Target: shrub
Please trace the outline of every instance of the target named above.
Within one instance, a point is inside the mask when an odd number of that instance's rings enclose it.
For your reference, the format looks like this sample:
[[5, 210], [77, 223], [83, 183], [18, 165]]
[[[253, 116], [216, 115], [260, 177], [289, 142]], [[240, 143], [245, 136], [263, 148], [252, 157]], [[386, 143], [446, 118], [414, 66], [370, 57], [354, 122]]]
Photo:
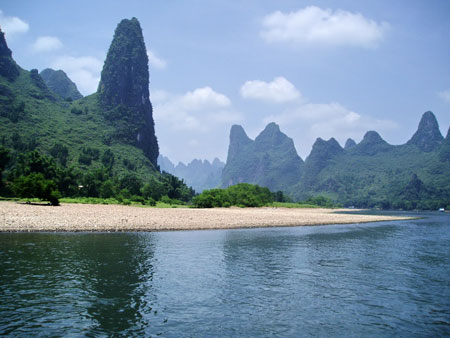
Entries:
[[264, 188], [259, 186], [245, 183], [241, 183], [234, 186], [231, 186], [226, 189], [213, 189], [204, 191], [193, 199], [193, 205], [199, 208], [228, 207], [232, 205], [244, 207], [260, 207], [273, 202], [273, 195], [268, 188]]
[[57, 190], [56, 185], [52, 180], [45, 179], [42, 173], [32, 173], [26, 176], [20, 176], [14, 180], [12, 188], [15, 195], [22, 198], [38, 198], [41, 200], [46, 200], [55, 206], [59, 205], [60, 194]]

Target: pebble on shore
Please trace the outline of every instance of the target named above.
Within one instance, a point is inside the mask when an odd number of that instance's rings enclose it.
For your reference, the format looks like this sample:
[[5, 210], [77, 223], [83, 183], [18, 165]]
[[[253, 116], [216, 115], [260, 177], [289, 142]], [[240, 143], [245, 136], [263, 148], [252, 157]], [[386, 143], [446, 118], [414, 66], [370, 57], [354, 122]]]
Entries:
[[92, 232], [97, 231], [104, 232], [127, 231], [157, 231], [246, 228], [261, 227], [343, 224], [410, 219], [406, 217], [373, 215], [365, 215], [340, 213], [344, 210], [328, 209], [248, 208], [222, 208], [204, 209], [180, 208], [164, 209], [132, 206], [114, 205], [64, 204], [58, 207], [24, 204], [12, 202], [0, 202], [0, 232], [20, 232], [53, 231], [62, 232], [81, 231]]

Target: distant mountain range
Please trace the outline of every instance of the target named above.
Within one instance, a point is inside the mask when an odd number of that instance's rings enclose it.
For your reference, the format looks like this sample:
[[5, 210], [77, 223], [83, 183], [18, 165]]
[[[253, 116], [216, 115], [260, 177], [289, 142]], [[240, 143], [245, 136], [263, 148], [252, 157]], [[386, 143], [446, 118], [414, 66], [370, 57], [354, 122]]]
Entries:
[[228, 156], [222, 177], [222, 187], [242, 182], [253, 183], [268, 187], [273, 190], [281, 190], [287, 193], [296, 201], [316, 195], [325, 195], [348, 206], [413, 209], [417, 208], [430, 209], [450, 205], [450, 128], [445, 139], [440, 132], [437, 120], [431, 111], [423, 114], [416, 132], [406, 144], [396, 146], [388, 144], [376, 131], [368, 131], [361, 142], [357, 144], [349, 138], [343, 149], [333, 137], [327, 141], [318, 138], [314, 144], [311, 152], [304, 162], [296, 153], [292, 140], [280, 131], [276, 124], [270, 123], [254, 141], [248, 138], [241, 126], [236, 125], [231, 128]]
[[197, 159], [192, 160], [189, 164], [185, 164], [180, 161], [176, 166], [166, 157], [161, 154], [158, 158], [158, 162], [161, 171], [165, 171], [183, 179], [187, 185], [192, 187], [197, 192], [201, 192], [205, 190], [219, 187], [221, 183], [222, 171], [225, 164], [216, 158], [211, 163], [207, 160], [202, 161]]

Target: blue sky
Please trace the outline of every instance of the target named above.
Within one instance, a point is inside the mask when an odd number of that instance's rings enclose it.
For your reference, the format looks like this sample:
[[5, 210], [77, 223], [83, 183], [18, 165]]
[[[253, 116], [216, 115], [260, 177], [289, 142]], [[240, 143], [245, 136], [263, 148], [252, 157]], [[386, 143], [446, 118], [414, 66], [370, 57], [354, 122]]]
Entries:
[[450, 123], [450, 15], [450, 1], [444, 0], [303, 1], [299, 0], [266, 1], [262, 0], [228, 1], [217, 0], [167, 1], [130, 0], [126, 1], [28, 1], [17, 0], [0, 3], [0, 22], [16, 61], [25, 69], [63, 68], [86, 96], [96, 90], [102, 66], [116, 26], [121, 19], [137, 17], [141, 23], [150, 60], [150, 94], [154, 109], [155, 126], [161, 152], [172, 160], [188, 162], [194, 158], [226, 160], [229, 130], [232, 124], [241, 124], [252, 139], [270, 122], [275, 121], [287, 135], [293, 138], [298, 154], [305, 160], [316, 137], [327, 139], [334, 136], [342, 145], [349, 136], [359, 142], [367, 130], [377, 130], [386, 141], [393, 144], [404, 144], [415, 131], [421, 116], [427, 110], [434, 111], [445, 137]]

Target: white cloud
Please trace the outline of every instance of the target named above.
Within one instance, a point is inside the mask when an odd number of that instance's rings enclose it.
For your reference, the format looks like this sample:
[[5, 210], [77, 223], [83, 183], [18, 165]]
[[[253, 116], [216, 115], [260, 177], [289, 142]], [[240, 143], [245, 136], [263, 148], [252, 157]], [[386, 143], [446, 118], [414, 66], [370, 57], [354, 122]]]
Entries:
[[165, 60], [158, 57], [152, 51], [148, 50], [147, 49], [147, 53], [149, 61], [150, 66], [152, 66], [157, 69], [165, 69], [167, 65], [167, 63]]
[[448, 103], [450, 103], [450, 89], [448, 89], [446, 90], [438, 93], [438, 94], [441, 99]]
[[263, 29], [261, 33], [262, 38], [268, 42], [285, 42], [297, 45], [352, 46], [357, 46], [367, 48], [374, 48], [381, 42], [389, 25], [385, 22], [378, 23], [365, 17], [359, 13], [354, 13], [343, 10], [339, 10], [333, 11], [329, 9], [324, 9], [314, 6], [309, 6], [295, 12], [285, 13], [278, 11], [271, 13], [263, 19]]
[[298, 99], [301, 95], [299, 91], [297, 90], [293, 84], [283, 77], [277, 77], [271, 82], [266, 82], [258, 80], [248, 81], [244, 83], [240, 90], [241, 96], [245, 98], [249, 98], [271, 102], [280, 103], [291, 101]]
[[61, 41], [56, 37], [50, 36], [42, 36], [37, 38], [37, 40], [33, 43], [32, 48], [35, 52], [47, 52], [57, 50], [63, 47], [63, 45]]
[[242, 117], [238, 113], [224, 109], [232, 104], [229, 98], [222, 94], [215, 92], [211, 87], [203, 87], [188, 92], [183, 95], [172, 95], [163, 91], [155, 91], [152, 95], [154, 106], [154, 111], [155, 119], [168, 126], [173, 130], [177, 131], [181, 130], [198, 131], [206, 132], [211, 128], [211, 124], [231, 123], [239, 120]]
[[66, 72], [71, 80], [75, 82], [80, 92], [84, 95], [88, 95], [94, 93], [97, 89], [100, 78], [100, 73], [104, 63], [92, 56], [77, 57], [69, 56], [63, 56], [58, 58], [51, 64], [51, 68], [57, 70], [61, 69]]
[[213, 108], [230, 106], [231, 102], [225, 95], [216, 92], [209, 87], [204, 87], [202, 88], [198, 88], [191, 92], [187, 92], [182, 98], [182, 103], [186, 110], [199, 110]]
[[365, 116], [355, 112], [338, 103], [310, 103], [302, 104], [292, 109], [289, 109], [278, 115], [274, 115], [268, 116], [264, 119], [264, 123], [274, 122], [278, 123], [285, 132], [294, 139], [298, 151], [304, 159], [309, 153], [309, 149], [304, 146], [308, 145], [311, 146], [317, 137], [328, 139], [333, 137], [339, 141], [341, 145], [344, 145], [347, 138], [352, 138], [357, 141], [361, 140], [365, 133], [369, 130], [375, 130], [381, 133], [392, 130], [397, 127], [396, 123], [390, 120], [375, 119], [369, 116]]
[[26, 33], [29, 29], [29, 24], [17, 17], [13, 17], [7, 16], [4, 15], [3, 11], [0, 10], [0, 24], [2, 31], [6, 33], [9, 37], [16, 35], [14, 34]]
[[231, 125], [243, 121], [243, 115], [233, 109], [230, 99], [225, 95], [215, 91], [210, 87], [202, 87], [185, 93], [181, 95], [176, 95], [160, 90], [152, 91], [151, 95], [156, 131], [161, 149], [161, 153], [167, 156], [173, 161], [180, 161], [189, 162], [194, 158], [207, 158], [212, 159], [216, 157], [225, 158], [228, 145], [228, 135]]

